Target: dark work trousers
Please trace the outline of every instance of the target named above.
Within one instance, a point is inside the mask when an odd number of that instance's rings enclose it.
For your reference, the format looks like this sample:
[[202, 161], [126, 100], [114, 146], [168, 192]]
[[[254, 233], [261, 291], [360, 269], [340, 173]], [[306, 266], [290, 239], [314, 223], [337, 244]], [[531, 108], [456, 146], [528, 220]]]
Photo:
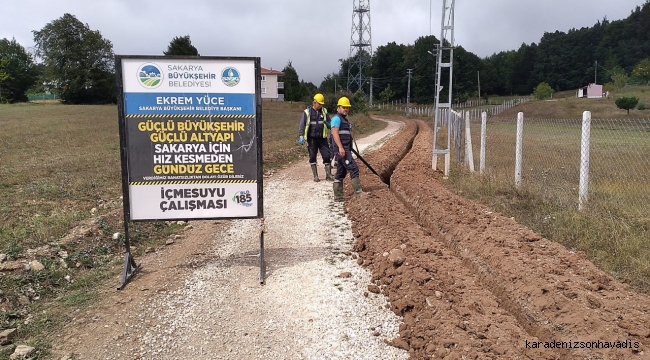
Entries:
[[322, 157], [323, 164], [330, 164], [331, 159], [330, 150], [327, 138], [316, 138], [308, 137], [307, 141], [309, 154], [309, 160], [310, 164], [316, 164], [316, 158], [319, 151]]
[[336, 162], [335, 160], [337, 151], [338, 153], [338, 148], [334, 140], [332, 134], [331, 136], [331, 132], [328, 138], [330, 151], [331, 157], [331, 161], [334, 163], [331, 165], [336, 166]]
[[351, 152], [346, 150], [344, 157], [341, 157], [337, 150], [335, 157], [336, 167], [336, 173], [334, 177], [334, 182], [342, 182], [349, 171], [350, 179], [359, 178], [359, 168], [356, 162], [353, 158]]

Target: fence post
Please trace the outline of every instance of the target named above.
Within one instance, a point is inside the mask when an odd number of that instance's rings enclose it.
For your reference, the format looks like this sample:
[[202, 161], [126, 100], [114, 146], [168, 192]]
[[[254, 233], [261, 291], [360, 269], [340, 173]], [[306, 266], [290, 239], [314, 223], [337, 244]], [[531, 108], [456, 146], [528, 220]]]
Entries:
[[517, 189], [521, 189], [522, 177], [522, 169], [523, 135], [523, 129], [524, 113], [520, 111], [517, 116], [516, 144], [515, 172], [515, 185]]
[[582, 127], [581, 148], [580, 170], [579, 191], [579, 196], [578, 209], [582, 211], [587, 202], [589, 177], [590, 135], [591, 114], [590, 111], [583, 111]]
[[486, 131], [487, 113], [482, 111], [481, 116], [481, 131], [480, 154], [480, 159], [479, 170], [480, 174], [485, 174], [485, 168], [486, 146]]
[[474, 164], [472, 145], [470, 125], [470, 112], [466, 110], [465, 115], [465, 158], [468, 163], [469, 167], [469, 171], [472, 173], [475, 171]]
[[454, 119], [454, 133], [453, 133], [456, 152], [456, 161], [461, 164], [461, 154], [462, 132], [462, 124], [461, 120], [463, 119], [463, 115], [461, 112], [460, 115], [453, 114], [452, 118]]

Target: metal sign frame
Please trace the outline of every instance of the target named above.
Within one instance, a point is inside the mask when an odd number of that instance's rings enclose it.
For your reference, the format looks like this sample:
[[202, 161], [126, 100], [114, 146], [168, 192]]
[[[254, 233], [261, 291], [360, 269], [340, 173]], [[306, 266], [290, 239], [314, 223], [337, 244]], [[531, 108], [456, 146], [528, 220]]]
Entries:
[[116, 55], [115, 59], [125, 233], [124, 240], [126, 251], [122, 284], [117, 288], [121, 290], [140, 268], [131, 255], [128, 224], [132, 221], [151, 221], [229, 219], [261, 219], [260, 244], [260, 282], [264, 283], [264, 251], [262, 121], [261, 80], [260, 57], [162, 56]]

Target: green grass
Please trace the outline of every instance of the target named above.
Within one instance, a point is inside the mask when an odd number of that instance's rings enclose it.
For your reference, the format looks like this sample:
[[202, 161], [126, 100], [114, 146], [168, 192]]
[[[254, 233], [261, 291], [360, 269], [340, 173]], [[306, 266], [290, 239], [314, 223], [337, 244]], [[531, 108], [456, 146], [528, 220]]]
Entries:
[[[650, 154], [650, 121], [634, 120], [632, 124], [624, 120], [602, 120], [592, 119], [590, 154], [590, 195], [590, 206], [612, 208], [616, 206], [619, 212], [634, 216], [644, 216], [650, 209], [650, 194], [647, 189], [647, 185], [650, 181], [650, 158], [642, 154]], [[577, 203], [580, 172], [581, 136], [581, 120], [557, 120], [525, 119], [524, 124], [522, 176], [524, 185], [531, 191], [541, 194], [545, 194], [568, 207], [575, 207]], [[514, 181], [514, 172], [516, 129], [515, 120], [496, 118], [489, 121], [487, 130], [486, 163], [488, 174], [493, 178], [503, 181]], [[472, 126], [475, 166], [478, 170], [480, 136], [480, 124], [475, 122]]]
[[488, 180], [481, 176], [468, 174], [466, 169], [454, 163], [451, 170], [448, 185], [461, 195], [482, 203], [509, 217], [513, 217], [519, 222], [540, 233], [545, 237], [560, 243], [573, 250], [584, 251], [597, 266], [620, 280], [629, 284], [639, 292], [646, 293], [650, 292], [650, 248], [647, 243], [650, 236], [650, 220], [627, 215], [609, 207], [593, 207], [588, 211], [579, 211], [572, 207], [568, 207], [550, 197], [528, 189], [516, 190], [511, 182]]
[[619, 109], [615, 104], [615, 100], [620, 97], [628, 97], [633, 96], [639, 98], [639, 102], [644, 104], [650, 107], [650, 87], [642, 86], [628, 86], [612, 92], [611, 91], [608, 98], [600, 98], [592, 99], [576, 97], [576, 91], [566, 91], [553, 94], [553, 99], [544, 101], [532, 101], [504, 112], [498, 115], [500, 117], [515, 117], [519, 111], [523, 112], [526, 118], [555, 119], [568, 119], [570, 118], [581, 119], [583, 111], [590, 111], [592, 115], [592, 119], [629, 119], [650, 118], [650, 110], [644, 110], [632, 109], [628, 116], [626, 110]]
[[[306, 151], [304, 147], [300, 147], [298, 143], [298, 128], [303, 108], [302, 104], [298, 103], [268, 102], [263, 102], [263, 154], [265, 171], [276, 169], [293, 161], [304, 155]], [[274, 141], [265, 141], [272, 138]]]
[[119, 136], [117, 128], [117, 112], [115, 106], [92, 106], [71, 108], [67, 106], [21, 104], [12, 106], [6, 105], [0, 106], [0, 122], [5, 130], [2, 138], [3, 160], [0, 170], [0, 190], [5, 201], [0, 206], [0, 249], [4, 248], [10, 238], [20, 242], [23, 248], [32, 248], [59, 238], [66, 233], [72, 222], [88, 217], [92, 208], [97, 206], [99, 200], [114, 200], [121, 195], [119, 144]]
[[[117, 286], [106, 282], [115, 280], [121, 271], [124, 250], [122, 240], [112, 240], [113, 232], [124, 232], [121, 198], [121, 167], [117, 107], [113, 105], [101, 106], [74, 106], [48, 102], [7, 105], [0, 105], [0, 122], [3, 132], [0, 142], [0, 212], [0, 253], [6, 254], [9, 261], [22, 258], [29, 249], [46, 248], [49, 253], [36, 258], [46, 267], [42, 272], [34, 273], [20, 270], [1, 276], [0, 329], [20, 327], [16, 342], [29, 344], [38, 348], [37, 358], [47, 358], [49, 349], [48, 336], [57, 331], [70, 319], [66, 314], [77, 308], [91, 306], [99, 300], [98, 289], [103, 286]], [[263, 102], [263, 171], [281, 168], [307, 155], [306, 147], [298, 145], [298, 127], [304, 105], [279, 102]], [[184, 227], [173, 222], [137, 222], [129, 226], [132, 251], [136, 257], [142, 255], [147, 247], [161, 246], [168, 237]], [[98, 232], [68, 244], [57, 244], [58, 240], [81, 221], [98, 218]], [[371, 120], [366, 114], [351, 116], [357, 136], [361, 137], [384, 127], [385, 123]], [[0, 350], [0, 358], [8, 357], [14, 349], [10, 347]], [[58, 251], [69, 253], [64, 263], [59, 260]], [[65, 275], [70, 275], [72, 281], [65, 280]], [[24, 305], [27, 298], [31, 305]], [[31, 321], [25, 324], [31, 313]]]
[[[641, 292], [650, 292], [650, 248], [647, 243], [650, 238], [650, 156], [650, 120], [641, 120], [637, 117], [627, 117], [624, 111], [612, 109], [613, 99], [569, 99], [529, 103], [487, 120], [486, 175], [469, 174], [464, 166], [453, 161], [448, 185], [460, 194], [483, 203], [554, 240], [570, 248], [587, 253], [597, 266]], [[591, 130], [589, 188], [588, 201], [583, 212], [577, 209], [580, 172], [581, 124], [583, 105], [589, 105], [599, 116], [592, 115]], [[514, 165], [515, 161], [516, 115], [520, 111], [524, 111], [522, 189], [514, 188]], [[480, 121], [473, 121], [471, 128], [476, 171], [479, 167]]]

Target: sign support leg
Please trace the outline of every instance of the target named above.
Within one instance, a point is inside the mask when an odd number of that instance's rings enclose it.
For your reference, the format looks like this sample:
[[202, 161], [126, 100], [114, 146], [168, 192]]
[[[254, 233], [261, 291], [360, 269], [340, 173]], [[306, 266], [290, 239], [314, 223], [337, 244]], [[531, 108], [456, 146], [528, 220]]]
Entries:
[[264, 234], [266, 230], [264, 222], [264, 218], [260, 218], [260, 229], [259, 233], [260, 241], [260, 284], [264, 285], [265, 283], [265, 275], [266, 269], [265, 271], [264, 252]]
[[122, 282], [117, 289], [121, 290], [125, 287], [128, 282], [136, 273], [140, 269], [140, 264], [137, 264], [132, 256], [130, 248], [129, 234], [128, 229], [128, 222], [125, 218], [125, 259], [123, 273], [122, 278]]

